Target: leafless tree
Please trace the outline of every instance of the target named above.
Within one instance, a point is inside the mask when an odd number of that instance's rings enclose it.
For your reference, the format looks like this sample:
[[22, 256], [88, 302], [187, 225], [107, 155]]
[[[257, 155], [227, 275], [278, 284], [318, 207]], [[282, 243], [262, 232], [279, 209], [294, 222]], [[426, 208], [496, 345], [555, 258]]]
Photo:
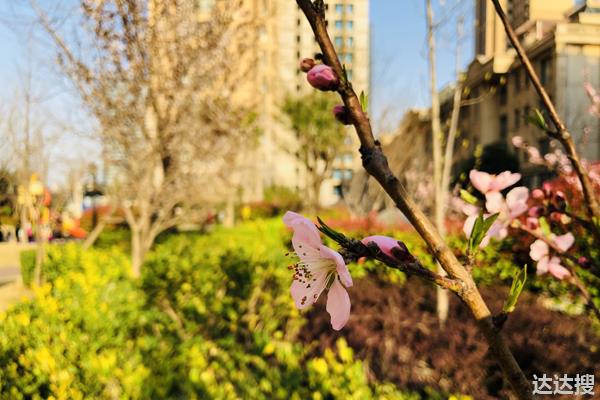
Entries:
[[251, 108], [254, 100], [247, 94], [243, 78], [252, 73], [255, 62], [249, 48], [258, 32], [243, 0], [217, 1], [210, 8], [201, 2], [189, 0], [108, 0], [102, 1], [80, 0], [78, 13], [75, 17], [74, 36], [67, 36], [64, 22], [59, 24], [34, 0], [29, 1], [40, 23], [55, 45], [61, 69], [73, 83], [85, 105], [99, 123], [98, 135], [103, 145], [104, 160], [113, 185], [115, 200], [123, 211], [131, 231], [132, 274], [139, 277], [144, 258], [159, 233], [202, 214], [231, 195], [232, 184], [228, 179], [236, 162], [241, 142], [248, 139], [253, 132]]

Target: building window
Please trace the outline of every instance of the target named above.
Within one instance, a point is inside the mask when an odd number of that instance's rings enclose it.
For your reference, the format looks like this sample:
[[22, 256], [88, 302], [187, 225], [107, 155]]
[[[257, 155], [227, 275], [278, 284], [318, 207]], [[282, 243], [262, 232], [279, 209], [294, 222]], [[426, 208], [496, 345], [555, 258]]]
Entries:
[[499, 131], [501, 139], [505, 140], [508, 136], [508, 131], [507, 116], [503, 114], [503, 115], [500, 116], [499, 121]]
[[521, 89], [521, 71], [520, 69], [516, 69], [514, 73], [514, 80], [515, 90], [518, 91]]
[[352, 154], [348, 153], [347, 153], [343, 155], [343, 162], [347, 164], [351, 164], [353, 159], [353, 158]]
[[347, 30], [351, 31], [353, 28], [353, 21], [347, 21]]
[[338, 185], [333, 188], [334, 192], [335, 195], [341, 198], [343, 197], [342, 188], [342, 186], [340, 185]]
[[336, 13], [340, 13], [340, 15], [343, 11], [343, 4], [338, 3], [338, 4], [335, 5], [335, 11]]
[[335, 46], [339, 48], [341, 48], [343, 45], [343, 38], [340, 36], [336, 36], [335, 39]]
[[299, 35], [297, 35], [296, 40], [297, 43], [300, 43], [301, 41], [301, 36]]
[[343, 55], [343, 59], [344, 59], [346, 63], [352, 63], [353, 61], [353, 54], [351, 53], [346, 53], [344, 54]]
[[349, 37], [346, 39], [346, 43], [348, 47], [353, 47], [354, 45], [354, 41], [353, 37]]
[[525, 106], [523, 111], [524, 115], [523, 116], [525, 125], [527, 125], [529, 122], [530, 112], [530, 108], [529, 106]]
[[518, 108], [514, 110], [514, 130], [518, 130], [520, 126], [520, 121], [521, 117], [520, 108], [519, 110]]
[[353, 12], [353, 6], [354, 5], [350, 4], [348, 6], [347, 4], [347, 8], [346, 10], [348, 14], [352, 14]]
[[353, 79], [353, 73], [352, 69], [347, 69], [347, 76], [348, 80], [352, 81], [351, 80]]
[[344, 180], [349, 181], [351, 180], [353, 175], [353, 171], [350, 169], [348, 169], [344, 171]]
[[336, 20], [335, 23], [335, 29], [342, 30], [343, 28], [343, 21], [341, 20]]
[[342, 180], [343, 176], [342, 175], [342, 170], [338, 169], [334, 169], [332, 173], [332, 178], [335, 180]]

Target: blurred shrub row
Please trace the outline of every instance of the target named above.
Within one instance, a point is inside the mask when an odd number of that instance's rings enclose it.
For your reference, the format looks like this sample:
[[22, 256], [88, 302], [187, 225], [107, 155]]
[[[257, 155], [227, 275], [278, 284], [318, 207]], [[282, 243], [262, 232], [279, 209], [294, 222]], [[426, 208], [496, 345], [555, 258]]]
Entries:
[[[284, 252], [288, 235], [278, 221], [253, 221], [233, 230], [218, 229], [209, 235], [173, 235], [160, 243], [148, 261], [141, 281], [129, 279], [127, 254], [118, 246], [85, 251], [75, 244], [50, 247], [44, 269], [45, 284], [37, 289], [35, 299], [17, 305], [0, 316], [0, 398], [21, 399], [79, 399], [88, 398], [155, 399], [174, 398], [197, 399], [329, 399], [411, 399], [419, 396], [399, 392], [393, 385], [368, 382], [365, 366], [353, 357], [353, 352], [343, 340], [338, 341], [335, 352], [328, 350], [318, 356], [307, 357], [308, 350], [296, 338], [303, 322], [289, 295], [290, 277]], [[30, 281], [32, 260], [30, 254], [23, 255], [25, 280]]]

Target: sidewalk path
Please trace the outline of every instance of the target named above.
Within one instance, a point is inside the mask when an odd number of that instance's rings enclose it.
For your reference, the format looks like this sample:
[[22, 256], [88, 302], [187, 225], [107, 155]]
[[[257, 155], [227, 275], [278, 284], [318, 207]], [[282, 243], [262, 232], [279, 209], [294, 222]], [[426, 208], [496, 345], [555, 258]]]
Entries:
[[21, 281], [20, 262], [20, 255], [21, 251], [28, 250], [34, 248], [36, 244], [0, 243], [0, 313], [13, 304], [18, 302], [24, 297], [31, 297], [31, 291], [22, 285]]

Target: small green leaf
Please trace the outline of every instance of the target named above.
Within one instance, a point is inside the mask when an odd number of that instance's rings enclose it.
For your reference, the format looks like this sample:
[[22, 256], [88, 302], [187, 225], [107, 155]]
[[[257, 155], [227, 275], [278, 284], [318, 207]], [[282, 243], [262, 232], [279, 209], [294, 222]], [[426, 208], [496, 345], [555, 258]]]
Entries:
[[544, 131], [546, 131], [549, 129], [546, 122], [543, 114], [540, 110], [536, 108], [534, 111], [534, 114], [529, 116], [528, 119], [531, 123], [535, 125], [540, 129]]
[[543, 234], [549, 238], [552, 232], [550, 226], [547, 221], [545, 217], [540, 217], [539, 219], [539, 223]]
[[316, 227], [325, 235], [329, 237], [335, 241], [339, 244], [344, 244], [347, 240], [347, 238], [342, 234], [334, 230], [330, 227], [319, 217], [317, 217], [318, 222], [321, 225]]
[[527, 265], [525, 265], [523, 269], [517, 272], [514, 277], [512, 283], [507, 299], [504, 305], [503, 310], [505, 313], [509, 313], [513, 312], [516, 306], [517, 301], [525, 285], [527, 278]]
[[460, 197], [466, 202], [470, 204], [475, 205], [478, 203], [478, 199], [473, 195], [467, 191], [463, 189], [461, 189], [460, 192]]
[[475, 221], [474, 226], [469, 239], [468, 248], [468, 254], [474, 254], [479, 246], [483, 240], [487, 232], [498, 217], [498, 213], [491, 215], [487, 218], [484, 218], [483, 214], [480, 214]]
[[359, 99], [360, 99], [361, 106], [364, 113], [365, 111], [365, 114], [368, 110], [368, 96], [363, 92], [365, 91], [361, 91]]

